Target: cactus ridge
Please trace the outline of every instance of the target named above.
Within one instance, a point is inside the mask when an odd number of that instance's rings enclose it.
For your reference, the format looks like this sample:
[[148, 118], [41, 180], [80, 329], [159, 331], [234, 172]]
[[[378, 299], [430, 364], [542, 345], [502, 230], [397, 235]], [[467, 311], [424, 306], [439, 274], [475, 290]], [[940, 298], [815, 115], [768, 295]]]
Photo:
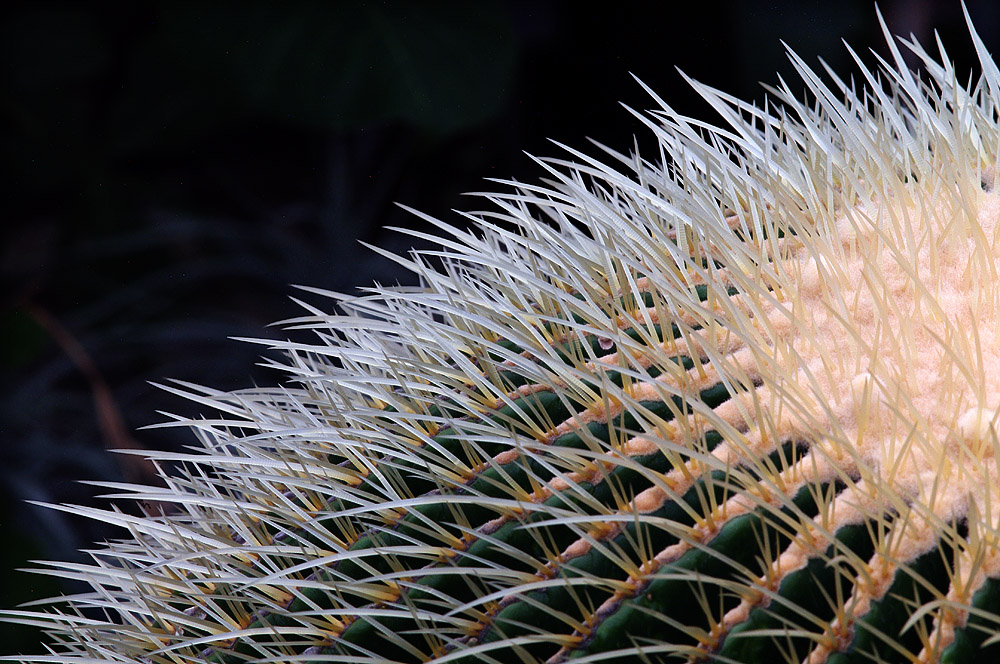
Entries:
[[894, 62], [862, 70], [863, 91], [827, 70], [831, 85], [791, 53], [812, 100], [800, 101], [783, 81], [763, 110], [691, 81], [727, 123], [721, 128], [679, 115], [650, 91], [661, 109], [638, 117], [660, 140], [659, 162], [602, 147], [610, 164], [564, 146], [569, 158], [536, 160], [549, 179], [543, 186], [508, 182], [509, 192], [482, 194], [491, 211], [464, 214], [467, 230], [412, 211], [438, 229], [437, 250], [391, 257], [420, 277], [420, 287], [370, 287], [357, 296], [306, 289], [337, 301], [332, 314], [302, 301], [307, 314], [284, 324], [315, 335], [314, 341], [265, 342], [284, 353], [285, 386], [226, 393], [182, 382], [163, 387], [218, 414], [168, 423], [192, 428], [202, 447], [185, 453], [152, 453], [154, 461], [175, 466], [160, 488], [105, 482], [111, 496], [161, 505], [140, 515], [75, 506], [58, 508], [119, 524], [129, 536], [91, 552], [92, 564], [48, 563], [45, 573], [84, 580], [93, 591], [3, 615], [50, 630], [52, 655], [24, 661], [181, 663], [194, 662], [589, 662], [606, 661], [973, 662], [997, 656], [1000, 621], [1000, 535], [996, 516], [1000, 348], [1000, 199], [993, 186], [1000, 145], [1000, 73], [969, 24], [984, 72], [981, 79], [962, 88], [942, 47], [939, 62], [915, 42], [902, 42], [922, 61], [927, 81], [908, 72], [898, 47], [882, 23]]

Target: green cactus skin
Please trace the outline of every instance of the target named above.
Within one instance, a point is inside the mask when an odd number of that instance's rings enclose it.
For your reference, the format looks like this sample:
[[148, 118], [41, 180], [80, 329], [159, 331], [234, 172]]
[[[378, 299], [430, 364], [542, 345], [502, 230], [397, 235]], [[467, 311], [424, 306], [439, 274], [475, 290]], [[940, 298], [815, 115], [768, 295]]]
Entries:
[[997, 658], [1000, 605], [996, 412], [1000, 409], [997, 264], [1000, 200], [991, 188], [1000, 144], [1000, 73], [973, 30], [985, 75], [973, 88], [957, 85], [954, 71], [911, 43], [933, 84], [911, 77], [883, 23], [896, 63], [862, 75], [871, 89], [858, 93], [837, 77], [828, 88], [801, 60], [791, 57], [815, 101], [801, 104], [786, 85], [773, 92], [780, 106], [760, 110], [692, 82], [728, 122], [723, 130], [662, 110], [642, 119], [661, 141], [660, 163], [606, 151], [618, 170], [570, 149], [574, 161], [539, 160], [552, 182], [486, 196], [495, 210], [468, 216], [468, 232], [420, 215], [441, 229], [440, 250], [394, 258], [422, 277], [420, 289], [373, 288], [360, 296], [338, 296], [333, 315], [312, 307], [288, 326], [315, 334], [314, 343], [276, 343], [286, 356], [287, 386], [225, 393], [185, 384], [167, 388], [220, 413], [212, 419], [178, 422], [195, 430], [204, 449], [152, 457], [178, 466], [162, 488], [112, 484], [113, 495], [166, 506], [142, 517], [70, 506], [60, 508], [120, 524], [128, 536], [94, 553], [91, 565], [48, 563], [48, 573], [89, 582], [92, 592], [4, 615], [42, 626], [54, 636], [53, 654], [29, 661], [90, 663], [395, 662], [984, 662]]

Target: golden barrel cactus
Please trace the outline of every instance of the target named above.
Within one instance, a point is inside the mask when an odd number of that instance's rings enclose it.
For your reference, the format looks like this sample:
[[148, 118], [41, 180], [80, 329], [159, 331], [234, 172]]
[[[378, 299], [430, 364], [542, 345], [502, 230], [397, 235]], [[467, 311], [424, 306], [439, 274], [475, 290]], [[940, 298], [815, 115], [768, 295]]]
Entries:
[[[486, 196], [491, 211], [467, 215], [468, 231], [439, 223], [438, 249], [396, 258], [421, 278], [420, 288], [371, 288], [358, 296], [337, 296], [333, 314], [312, 307], [289, 327], [310, 332], [313, 340], [276, 344], [287, 356], [285, 386], [225, 393], [189, 385], [171, 388], [219, 414], [189, 422], [203, 448], [188, 454], [152, 454], [155, 460], [178, 465], [161, 488], [113, 484], [116, 495], [167, 506], [140, 516], [70, 507], [64, 509], [120, 524], [128, 536], [92, 553], [91, 565], [49, 563], [48, 572], [87, 581], [92, 591], [5, 615], [44, 626], [55, 639], [49, 662], [243, 663], [711, 661], [730, 662], [987, 662], [1000, 625], [1000, 428], [1000, 190], [995, 187], [1000, 156], [1000, 72], [971, 26], [983, 73], [971, 84], [961, 84], [943, 49], [936, 58], [915, 43], [894, 41], [883, 24], [893, 59], [853, 80], [818, 74], [792, 54], [809, 96], [803, 101], [783, 81], [762, 109], [692, 82], [724, 119], [720, 127], [680, 115], [665, 104], [642, 120], [659, 140], [659, 155], [607, 153], [602, 161], [567, 148], [569, 159], [540, 160], [549, 180]], [[924, 72], [910, 73], [900, 52], [915, 52]]]

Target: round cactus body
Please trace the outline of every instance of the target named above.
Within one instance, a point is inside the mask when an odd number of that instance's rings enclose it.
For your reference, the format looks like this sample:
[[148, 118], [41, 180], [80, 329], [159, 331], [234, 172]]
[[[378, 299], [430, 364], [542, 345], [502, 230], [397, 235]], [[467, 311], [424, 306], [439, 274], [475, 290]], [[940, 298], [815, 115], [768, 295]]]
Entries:
[[893, 40], [895, 63], [864, 74], [865, 91], [831, 74], [830, 85], [792, 56], [812, 98], [804, 103], [783, 85], [763, 110], [692, 82], [726, 120], [722, 129], [680, 116], [666, 105], [643, 120], [660, 140], [659, 162], [607, 151], [609, 164], [570, 150], [571, 160], [541, 160], [550, 182], [487, 196], [493, 211], [468, 215], [469, 231], [438, 225], [440, 250], [396, 258], [422, 277], [421, 288], [372, 288], [359, 296], [337, 296], [334, 314], [314, 308], [289, 326], [315, 334], [313, 343], [281, 343], [290, 380], [281, 388], [222, 393], [189, 385], [170, 388], [220, 413], [212, 419], [189, 421], [204, 449], [155, 457], [178, 466], [161, 488], [114, 485], [117, 494], [166, 506], [144, 516], [64, 508], [121, 524], [130, 536], [94, 553], [91, 566], [51, 563], [51, 572], [87, 581], [94, 590], [40, 610], [7, 612], [8, 618], [44, 624], [54, 636], [52, 662], [466, 662], [716, 661], [725, 662], [989, 662], [1000, 628], [1000, 439], [1000, 191], [993, 189], [1000, 150], [1000, 73], [973, 31], [985, 75], [971, 88], [914, 43], [928, 78], [909, 73]]

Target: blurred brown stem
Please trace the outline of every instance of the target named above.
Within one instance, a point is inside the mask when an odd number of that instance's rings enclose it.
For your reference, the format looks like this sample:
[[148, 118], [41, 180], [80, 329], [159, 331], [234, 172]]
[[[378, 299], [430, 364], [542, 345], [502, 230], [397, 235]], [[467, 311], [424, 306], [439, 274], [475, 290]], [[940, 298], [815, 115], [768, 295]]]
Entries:
[[[90, 355], [79, 341], [50, 313], [38, 304], [28, 302], [24, 306], [36, 322], [43, 327], [83, 375], [90, 387], [99, 426], [107, 449], [145, 449], [130, 434], [110, 388]], [[126, 481], [148, 484], [159, 484], [154, 465], [148, 459], [132, 455], [116, 455]]]

